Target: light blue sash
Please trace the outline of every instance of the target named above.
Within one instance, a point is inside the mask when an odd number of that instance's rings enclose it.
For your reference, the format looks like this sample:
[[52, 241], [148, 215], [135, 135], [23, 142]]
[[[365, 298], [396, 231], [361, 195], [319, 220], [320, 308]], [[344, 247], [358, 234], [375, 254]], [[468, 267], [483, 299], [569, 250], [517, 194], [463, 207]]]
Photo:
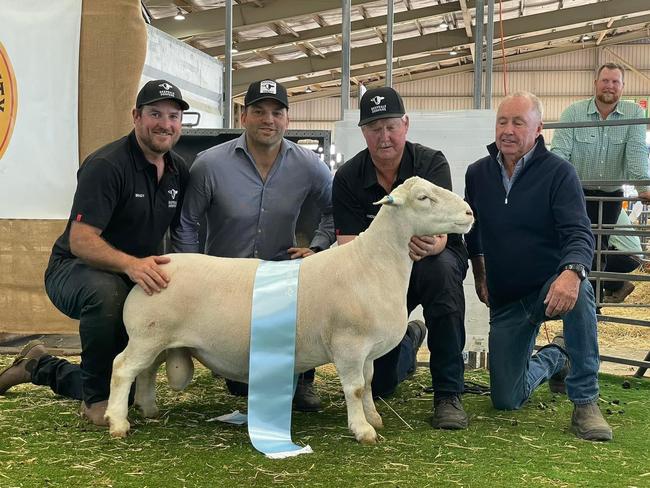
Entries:
[[257, 269], [253, 293], [252, 308], [249, 371], [248, 422], [248, 430], [251, 441], [255, 448], [269, 457], [285, 457], [312, 452], [309, 446], [302, 448], [291, 442], [291, 418], [294, 381], [297, 289], [300, 264], [302, 259], [278, 262], [261, 261]]

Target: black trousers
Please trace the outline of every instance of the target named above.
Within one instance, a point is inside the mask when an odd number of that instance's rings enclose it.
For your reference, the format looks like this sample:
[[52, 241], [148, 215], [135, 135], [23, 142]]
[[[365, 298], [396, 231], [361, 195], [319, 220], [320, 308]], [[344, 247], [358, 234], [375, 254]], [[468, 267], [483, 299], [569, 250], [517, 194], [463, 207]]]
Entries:
[[[628, 255], [609, 255], [607, 261], [607, 270], [611, 272], [622, 273], [629, 273], [637, 269], [641, 265], [641, 261], [636, 256]], [[604, 288], [611, 292], [616, 291], [622, 288], [624, 283], [623, 281], [604, 281]], [[611, 245], [610, 250], [616, 250]]]
[[[616, 223], [622, 207], [622, 201], [612, 201], [608, 202], [602, 202], [602, 218], [601, 223], [612, 225]], [[599, 212], [599, 201], [586, 201], [587, 213], [592, 224], [597, 225]], [[583, 191], [585, 196], [608, 197], [623, 197], [622, 189], [612, 192], [607, 192], [599, 190], [592, 190], [584, 189]], [[600, 260], [600, 271], [611, 271], [608, 267], [607, 262], [608, 258], [607, 255], [601, 255]], [[600, 250], [607, 250], [609, 246], [609, 236], [602, 235]], [[602, 302], [604, 289], [603, 285], [605, 283], [601, 280], [600, 295], [596, 294], [595, 280], [590, 280], [596, 297], [600, 296]], [[592, 270], [596, 270], [598, 259], [595, 253], [592, 264]], [[596, 248], [598, 248], [598, 236], [595, 234], [596, 244]]]
[[134, 284], [126, 275], [100, 270], [89, 266], [78, 259], [51, 260], [45, 275], [45, 285], [47, 294], [54, 305], [64, 314], [79, 321], [79, 331], [82, 349], [80, 365], [72, 364], [65, 360], [48, 355], [40, 358], [32, 374], [33, 384], [49, 386], [55, 393], [74, 399], [84, 400], [87, 405], [108, 399], [110, 391], [110, 382], [113, 360], [126, 346], [128, 338], [122, 319], [122, 309], [127, 296]]
[[[468, 268], [467, 259], [463, 259], [451, 250], [445, 249], [440, 255], [428, 257], [413, 264], [407, 297], [407, 305], [409, 314], [418, 304], [423, 306], [425, 323], [427, 327], [427, 343], [430, 353], [429, 365], [435, 394], [440, 395], [464, 392], [464, 364], [462, 353], [465, 343], [465, 330], [464, 325], [465, 303], [463, 288], [463, 282]], [[398, 385], [406, 377], [406, 369], [414, 363], [416, 352], [409, 336], [405, 336], [401, 343], [385, 355], [375, 360], [372, 384], [373, 395], [385, 397], [393, 393]]]

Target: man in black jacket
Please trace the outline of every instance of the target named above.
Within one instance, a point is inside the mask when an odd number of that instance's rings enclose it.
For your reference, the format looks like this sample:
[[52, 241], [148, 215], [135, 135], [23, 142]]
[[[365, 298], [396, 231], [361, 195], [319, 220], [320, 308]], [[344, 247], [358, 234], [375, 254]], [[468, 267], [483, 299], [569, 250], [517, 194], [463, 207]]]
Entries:
[[[536, 95], [521, 91], [504, 99], [498, 110], [496, 124], [496, 142], [488, 147], [490, 155], [471, 165], [466, 172], [466, 199], [474, 212], [476, 223], [466, 238], [478, 296], [490, 309], [490, 333], [489, 337], [491, 396], [494, 406], [499, 409], [519, 409], [541, 383], [548, 381], [552, 392], [566, 392], [575, 405], [570, 428], [578, 437], [589, 440], [603, 441], [612, 439], [612, 431], [599, 410], [597, 322], [593, 292], [586, 279], [592, 260], [594, 243], [581, 186], [574, 168], [565, 160], [547, 150], [542, 135], [542, 106]], [[541, 322], [559, 316], [564, 322], [564, 334], [530, 357]]]
[[[465, 429], [469, 422], [460, 400], [464, 385], [464, 364], [462, 354], [465, 342], [464, 318], [465, 306], [462, 283], [467, 270], [467, 254], [460, 235], [413, 236], [409, 245], [409, 255], [414, 262], [407, 299], [409, 313], [419, 304], [423, 305], [426, 327], [419, 321], [409, 322], [406, 336], [396, 348], [374, 362], [373, 396], [387, 396], [413, 371], [417, 351], [426, 333], [430, 352], [430, 368], [434, 393], [434, 412], [432, 424], [437, 429]], [[361, 119], [359, 123], [368, 147], [345, 163], [336, 173], [333, 184], [333, 210], [338, 243], [345, 244], [368, 227], [379, 209], [374, 203], [381, 199], [409, 177], [419, 176], [451, 191], [451, 179], [449, 165], [441, 152], [406, 140], [409, 123], [401, 97], [393, 88], [378, 88], [366, 91], [360, 102]], [[391, 277], [386, 277], [388, 287]]]

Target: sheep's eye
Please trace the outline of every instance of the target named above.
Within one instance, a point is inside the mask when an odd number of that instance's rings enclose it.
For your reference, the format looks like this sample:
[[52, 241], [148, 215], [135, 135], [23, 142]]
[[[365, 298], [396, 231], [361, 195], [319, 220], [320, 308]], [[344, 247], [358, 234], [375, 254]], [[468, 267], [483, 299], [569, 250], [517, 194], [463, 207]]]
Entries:
[[417, 197], [418, 200], [423, 201], [429, 198], [429, 197], [425, 195], [420, 195], [422, 196]]

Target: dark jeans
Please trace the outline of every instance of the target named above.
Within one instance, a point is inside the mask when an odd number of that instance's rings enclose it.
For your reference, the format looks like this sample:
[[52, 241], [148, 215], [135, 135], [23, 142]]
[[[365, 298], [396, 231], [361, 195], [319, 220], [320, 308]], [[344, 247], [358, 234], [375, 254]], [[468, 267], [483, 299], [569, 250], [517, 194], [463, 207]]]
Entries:
[[[463, 289], [463, 283], [467, 270], [467, 259], [463, 260], [451, 250], [445, 249], [440, 255], [428, 257], [413, 264], [407, 297], [407, 305], [409, 314], [419, 303], [423, 306], [425, 322], [428, 330], [427, 342], [430, 353], [429, 363], [433, 389], [436, 395], [462, 393], [464, 388], [464, 364], [462, 353], [465, 343], [465, 332], [464, 323], [465, 303]], [[398, 346], [383, 356], [374, 361], [374, 374], [372, 382], [373, 395], [385, 397], [393, 393], [396, 388], [412, 371], [417, 351], [411, 339], [407, 334]]]
[[82, 399], [89, 405], [109, 398], [112, 364], [115, 356], [125, 348], [128, 338], [122, 319], [123, 304], [129, 292], [134, 285], [126, 275], [99, 270], [84, 264], [81, 260], [74, 258], [58, 260], [51, 259], [45, 274], [45, 285], [47, 294], [52, 302], [62, 313], [74, 319], [79, 319], [79, 331], [82, 349], [80, 365], [74, 365], [65, 360], [48, 355], [41, 358], [32, 374], [33, 384], [49, 386], [55, 393], [74, 399]]
[[[636, 256], [628, 255], [607, 255], [607, 271], [618, 273], [629, 273], [637, 269], [641, 265], [641, 261]], [[604, 284], [605, 289], [611, 292], [616, 291], [622, 288], [624, 283], [623, 281], [605, 281]], [[610, 246], [611, 251], [616, 249]]]
[[[602, 202], [602, 218], [601, 223], [607, 225], [612, 225], [616, 223], [622, 207], [622, 201]], [[592, 224], [598, 225], [599, 201], [586, 201], [587, 213]], [[612, 192], [607, 192], [599, 190], [593, 190], [583, 189], [585, 196], [600, 197], [623, 197], [622, 189]], [[612, 258], [605, 255], [601, 255], [600, 262], [600, 271], [612, 271], [608, 268], [607, 261]], [[607, 250], [609, 246], [609, 236], [602, 235], [600, 250]], [[600, 296], [596, 295], [595, 280], [590, 280], [594, 290], [594, 294], [601, 302], [603, 298], [603, 281], [601, 281], [600, 292]], [[595, 253], [592, 264], [592, 270], [597, 270], [597, 256]], [[595, 234], [596, 246], [598, 249], [598, 236]]]

